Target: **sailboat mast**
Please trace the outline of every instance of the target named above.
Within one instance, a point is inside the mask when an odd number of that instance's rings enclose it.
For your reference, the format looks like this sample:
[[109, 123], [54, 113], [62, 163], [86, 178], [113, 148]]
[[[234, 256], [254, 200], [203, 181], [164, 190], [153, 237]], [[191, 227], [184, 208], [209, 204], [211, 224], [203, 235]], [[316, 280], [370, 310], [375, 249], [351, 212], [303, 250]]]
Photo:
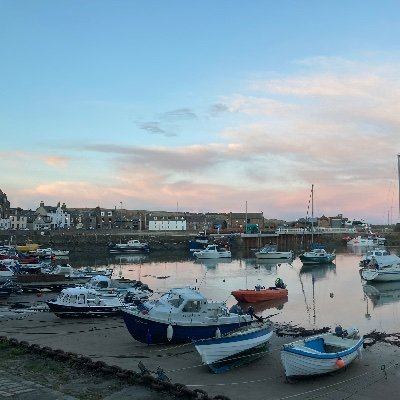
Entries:
[[314, 211], [313, 194], [313, 189], [314, 185], [312, 183], [311, 194], [311, 243], [313, 243], [313, 239], [314, 225]]

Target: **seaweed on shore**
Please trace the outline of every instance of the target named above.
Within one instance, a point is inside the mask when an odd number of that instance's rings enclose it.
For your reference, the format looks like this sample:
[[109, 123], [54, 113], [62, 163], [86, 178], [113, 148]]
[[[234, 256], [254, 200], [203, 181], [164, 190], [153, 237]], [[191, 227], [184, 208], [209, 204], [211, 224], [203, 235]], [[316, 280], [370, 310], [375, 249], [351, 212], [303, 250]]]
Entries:
[[319, 334], [326, 333], [330, 331], [330, 327], [325, 327], [317, 329], [308, 329], [294, 325], [286, 324], [282, 324], [284, 325], [276, 325], [275, 328], [275, 332], [277, 336], [281, 337], [285, 336], [296, 337], [305, 337]]

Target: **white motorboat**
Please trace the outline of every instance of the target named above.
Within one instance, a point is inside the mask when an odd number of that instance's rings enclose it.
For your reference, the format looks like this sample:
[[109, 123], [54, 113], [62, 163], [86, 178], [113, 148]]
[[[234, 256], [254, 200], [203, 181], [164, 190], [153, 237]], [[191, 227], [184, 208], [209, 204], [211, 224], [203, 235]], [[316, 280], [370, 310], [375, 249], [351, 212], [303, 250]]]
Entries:
[[106, 293], [116, 293], [123, 297], [125, 301], [130, 303], [135, 302], [148, 300], [149, 297], [153, 294], [153, 290], [150, 289], [148, 285], [138, 281], [111, 279], [110, 277], [103, 275], [94, 275], [84, 286], [91, 289]]
[[212, 244], [207, 246], [204, 250], [196, 251], [193, 252], [194, 256], [199, 259], [212, 259], [227, 258], [231, 258], [231, 251], [225, 248], [222, 248], [215, 244]]
[[391, 254], [390, 251], [383, 248], [373, 248], [375, 249], [368, 250], [364, 258], [360, 262], [360, 267], [366, 267], [370, 264], [382, 267], [391, 265], [396, 263], [400, 263], [400, 257]]
[[361, 271], [361, 275], [364, 280], [369, 281], [381, 282], [398, 281], [400, 280], [400, 263], [395, 263], [385, 266], [376, 265], [364, 268]]
[[230, 369], [247, 363], [266, 354], [266, 348], [270, 339], [273, 334], [273, 329], [270, 321], [256, 322], [237, 329], [222, 336], [196, 341], [193, 344], [200, 355], [204, 364], [206, 364], [213, 372], [217, 373], [224, 372]]
[[322, 375], [334, 372], [344, 368], [361, 355], [364, 340], [358, 333], [357, 329], [348, 330], [349, 332], [343, 331], [341, 327], [337, 327], [334, 333], [325, 333], [299, 340], [283, 345], [281, 352], [281, 360], [287, 378]]
[[263, 247], [257, 251], [255, 253], [255, 257], [258, 259], [267, 259], [283, 261], [289, 261], [289, 262], [293, 260], [293, 253], [292, 251], [280, 252], [282, 251], [277, 251], [277, 247], [275, 246], [268, 245]]
[[127, 328], [132, 337], [139, 342], [151, 344], [174, 343], [186, 343], [196, 340], [209, 338], [220, 334], [224, 334], [252, 322], [252, 315], [229, 312], [224, 302], [211, 302], [197, 290], [187, 287], [183, 288], [174, 288], [163, 294], [158, 300], [148, 301], [136, 306], [131, 306], [122, 313]]
[[12, 266], [7, 265], [1, 262], [0, 265], [0, 283], [6, 282], [6, 281], [10, 279], [15, 278], [15, 272]]
[[129, 240], [125, 243], [116, 243], [118, 244], [110, 243], [108, 246], [109, 252], [112, 253], [130, 253], [145, 252], [149, 252], [150, 250], [149, 244], [145, 242], [142, 242], [137, 239], [132, 239], [130, 240]]
[[63, 289], [57, 298], [46, 302], [51, 312], [52, 312], [59, 317], [98, 317], [120, 315], [122, 310], [128, 306], [117, 294], [101, 293], [95, 290], [81, 287]]
[[386, 240], [385, 238], [376, 236], [375, 235], [369, 236], [364, 236], [358, 235], [358, 236], [351, 239], [347, 241], [347, 245], [350, 246], [364, 246], [369, 247], [383, 245], [385, 244]]

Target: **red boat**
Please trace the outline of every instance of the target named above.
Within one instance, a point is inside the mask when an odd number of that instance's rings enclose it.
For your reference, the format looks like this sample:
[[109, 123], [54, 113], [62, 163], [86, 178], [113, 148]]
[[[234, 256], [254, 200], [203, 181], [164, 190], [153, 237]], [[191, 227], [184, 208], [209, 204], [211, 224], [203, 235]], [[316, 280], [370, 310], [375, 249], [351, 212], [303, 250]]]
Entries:
[[230, 292], [235, 298], [239, 302], [253, 303], [263, 301], [284, 298], [288, 296], [288, 291], [285, 284], [278, 278], [275, 283], [276, 286], [266, 288], [262, 286], [257, 285], [254, 289], [241, 289]]

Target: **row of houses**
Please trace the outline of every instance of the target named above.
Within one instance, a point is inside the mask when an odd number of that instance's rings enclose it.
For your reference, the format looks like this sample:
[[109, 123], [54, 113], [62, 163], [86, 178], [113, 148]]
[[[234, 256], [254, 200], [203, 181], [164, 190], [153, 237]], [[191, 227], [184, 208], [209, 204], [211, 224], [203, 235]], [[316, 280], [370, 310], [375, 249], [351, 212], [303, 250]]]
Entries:
[[41, 202], [35, 210], [25, 210], [11, 207], [6, 195], [0, 189], [0, 230], [31, 230], [38, 231], [71, 229], [94, 230], [107, 230], [120, 229], [138, 231], [194, 231], [211, 230], [223, 232], [236, 232], [255, 233], [267, 231], [275, 231], [279, 226], [303, 227], [312, 224], [324, 227], [339, 227], [349, 221], [341, 215], [334, 217], [322, 217], [313, 219], [300, 219], [289, 224], [282, 221], [265, 219], [263, 213], [204, 213], [174, 212], [139, 210], [129, 210], [115, 207], [111, 209], [98, 207], [92, 208], [67, 208], [65, 203], [59, 203], [55, 206], [49, 206]]

